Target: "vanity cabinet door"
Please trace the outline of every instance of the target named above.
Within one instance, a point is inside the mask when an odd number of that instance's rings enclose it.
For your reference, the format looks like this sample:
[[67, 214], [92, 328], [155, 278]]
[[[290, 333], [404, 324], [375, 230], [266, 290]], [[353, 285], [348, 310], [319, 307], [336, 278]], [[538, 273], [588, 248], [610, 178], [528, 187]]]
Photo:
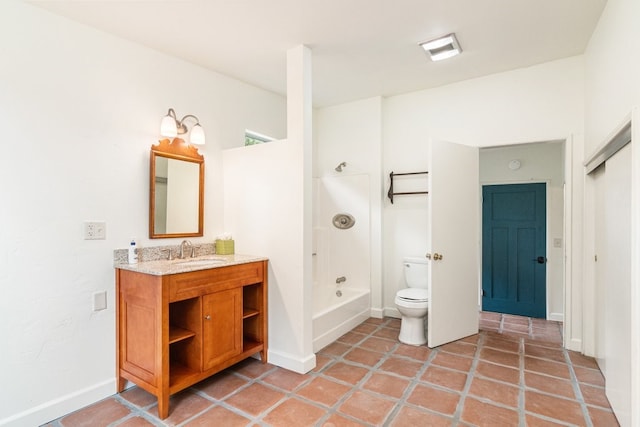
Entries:
[[239, 287], [202, 296], [203, 330], [203, 370], [205, 371], [230, 358], [242, 353], [242, 288]]

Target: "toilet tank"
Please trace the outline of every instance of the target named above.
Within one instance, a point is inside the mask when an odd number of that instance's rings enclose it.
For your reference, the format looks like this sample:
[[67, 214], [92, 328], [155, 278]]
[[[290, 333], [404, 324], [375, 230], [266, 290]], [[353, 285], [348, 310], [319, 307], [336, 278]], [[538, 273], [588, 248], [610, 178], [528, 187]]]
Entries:
[[416, 257], [405, 257], [403, 260], [403, 266], [405, 282], [408, 288], [421, 288], [428, 289], [428, 266], [426, 258]]

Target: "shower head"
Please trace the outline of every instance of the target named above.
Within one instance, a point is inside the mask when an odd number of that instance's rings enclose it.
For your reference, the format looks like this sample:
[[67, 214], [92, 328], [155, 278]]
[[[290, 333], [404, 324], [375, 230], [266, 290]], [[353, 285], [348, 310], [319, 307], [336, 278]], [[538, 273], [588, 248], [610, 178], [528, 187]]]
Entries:
[[342, 162], [334, 169], [338, 172], [342, 172], [343, 168], [347, 166], [347, 164], [346, 162]]

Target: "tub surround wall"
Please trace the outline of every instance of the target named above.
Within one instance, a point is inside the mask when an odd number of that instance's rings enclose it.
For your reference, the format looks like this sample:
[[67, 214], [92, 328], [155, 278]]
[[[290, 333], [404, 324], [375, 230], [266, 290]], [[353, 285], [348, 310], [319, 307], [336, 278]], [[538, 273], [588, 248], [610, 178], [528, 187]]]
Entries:
[[[313, 280], [314, 286], [326, 287], [331, 286], [337, 286], [336, 281], [338, 277], [344, 277], [345, 281], [340, 284], [340, 288], [356, 288], [370, 290], [371, 286], [370, 275], [371, 268], [370, 261], [371, 257], [370, 240], [371, 229], [370, 224], [369, 179], [368, 175], [350, 175], [317, 179], [314, 187], [317, 194], [315, 198], [314, 211], [316, 218], [314, 225], [314, 237], [315, 242], [313, 250], [314, 274]], [[339, 213], [347, 213], [353, 216], [356, 223], [349, 229], [338, 229], [332, 224], [333, 216]]]
[[[371, 316], [381, 318], [383, 314], [382, 257], [382, 211], [384, 192], [384, 182], [381, 153], [382, 147], [382, 117], [383, 97], [374, 97], [346, 104], [318, 109], [314, 113], [314, 151], [313, 176], [317, 179], [355, 175], [363, 175], [368, 177], [369, 211], [369, 265], [368, 282], [356, 283], [358, 287], [369, 287], [371, 291]], [[335, 167], [342, 162], [348, 163], [342, 172], [335, 171]], [[314, 207], [314, 216], [320, 212]], [[314, 204], [320, 202], [316, 197]], [[317, 224], [316, 217], [313, 224]]]
[[[334, 341], [370, 316], [371, 263], [371, 242], [369, 176], [362, 174], [343, 174], [314, 179], [314, 200], [313, 289], [313, 346], [314, 352]], [[336, 228], [333, 224], [333, 217], [339, 213], [347, 213], [355, 219], [354, 225], [347, 229]], [[335, 296], [339, 289], [341, 297]], [[345, 279], [338, 284], [338, 278]]]

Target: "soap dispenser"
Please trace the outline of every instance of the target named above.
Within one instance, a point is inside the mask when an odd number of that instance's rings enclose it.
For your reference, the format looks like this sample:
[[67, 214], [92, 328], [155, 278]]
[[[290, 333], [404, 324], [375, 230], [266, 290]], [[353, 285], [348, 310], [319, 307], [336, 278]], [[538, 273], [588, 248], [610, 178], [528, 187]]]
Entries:
[[131, 264], [137, 264], [138, 262], [138, 258], [137, 247], [135, 238], [132, 238], [128, 249], [128, 263]]

